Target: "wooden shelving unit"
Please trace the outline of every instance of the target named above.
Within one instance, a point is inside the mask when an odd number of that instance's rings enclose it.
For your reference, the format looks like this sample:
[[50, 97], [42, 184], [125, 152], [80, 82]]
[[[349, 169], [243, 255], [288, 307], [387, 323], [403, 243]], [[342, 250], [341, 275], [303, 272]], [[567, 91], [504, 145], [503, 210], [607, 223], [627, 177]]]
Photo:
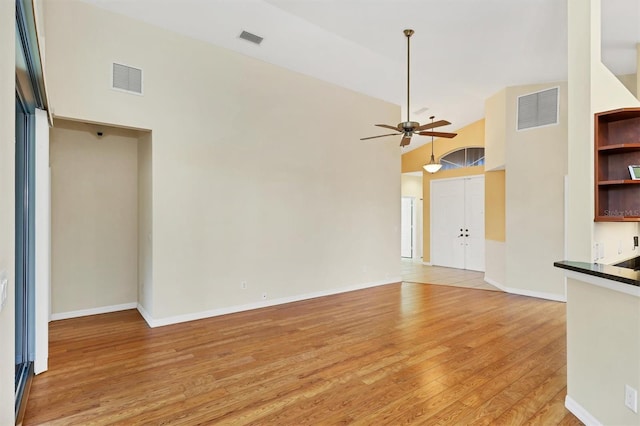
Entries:
[[640, 181], [630, 179], [628, 166], [640, 164], [640, 108], [624, 108], [595, 114], [595, 221], [621, 222], [640, 221]]

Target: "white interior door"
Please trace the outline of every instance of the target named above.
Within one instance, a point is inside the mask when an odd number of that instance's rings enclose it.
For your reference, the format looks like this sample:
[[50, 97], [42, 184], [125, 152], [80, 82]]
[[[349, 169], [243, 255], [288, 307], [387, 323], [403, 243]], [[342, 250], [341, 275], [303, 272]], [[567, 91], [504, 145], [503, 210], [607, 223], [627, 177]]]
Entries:
[[414, 199], [411, 197], [401, 197], [401, 257], [406, 258], [413, 258], [413, 209]]
[[484, 238], [484, 176], [435, 181], [431, 181], [431, 198], [430, 202], [431, 214], [431, 264], [440, 266], [481, 271], [485, 269]]
[[441, 266], [457, 268], [464, 268], [464, 240], [463, 235], [465, 210], [464, 205], [465, 200], [464, 191], [464, 181], [457, 179], [453, 180], [431, 181], [431, 235], [430, 256], [431, 264]]
[[484, 176], [469, 178], [464, 180], [465, 184], [465, 269], [480, 271], [485, 271], [485, 240], [484, 187]]

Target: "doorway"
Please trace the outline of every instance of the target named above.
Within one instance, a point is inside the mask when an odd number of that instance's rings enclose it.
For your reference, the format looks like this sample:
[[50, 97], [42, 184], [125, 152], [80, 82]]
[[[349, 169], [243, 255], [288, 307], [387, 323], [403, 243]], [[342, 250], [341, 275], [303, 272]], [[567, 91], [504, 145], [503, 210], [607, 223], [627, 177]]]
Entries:
[[473, 176], [461, 178], [437, 180], [431, 181], [431, 261], [433, 265], [480, 271], [484, 271], [485, 267], [484, 236], [484, 176]]
[[412, 197], [401, 197], [401, 257], [410, 259], [414, 257], [414, 232], [415, 228], [414, 224], [415, 206], [415, 199]]

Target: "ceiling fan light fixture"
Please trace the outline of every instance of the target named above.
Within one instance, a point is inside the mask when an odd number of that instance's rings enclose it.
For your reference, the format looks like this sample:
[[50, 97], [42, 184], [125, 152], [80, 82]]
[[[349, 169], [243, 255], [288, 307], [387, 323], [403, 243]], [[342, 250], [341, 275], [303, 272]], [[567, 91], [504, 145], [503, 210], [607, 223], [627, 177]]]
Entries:
[[[434, 138], [432, 135], [431, 140], [431, 153], [430, 162], [427, 164], [423, 166], [424, 170], [432, 174], [437, 172], [441, 169], [442, 165], [441, 163], [435, 161], [434, 152]], [[431, 116], [432, 117], [430, 117], [432, 124], [435, 117]]]
[[423, 169], [427, 172], [432, 174], [437, 172], [441, 169], [442, 165], [442, 164], [435, 162], [435, 159], [433, 154], [432, 153], [431, 158], [429, 163], [423, 166]]

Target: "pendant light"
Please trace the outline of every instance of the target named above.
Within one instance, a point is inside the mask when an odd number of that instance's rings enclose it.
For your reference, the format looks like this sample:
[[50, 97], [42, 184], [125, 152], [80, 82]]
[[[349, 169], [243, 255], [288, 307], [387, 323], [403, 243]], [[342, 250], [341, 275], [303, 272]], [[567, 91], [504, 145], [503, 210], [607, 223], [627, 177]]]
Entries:
[[[431, 144], [431, 153], [430, 162], [427, 164], [423, 166], [424, 170], [431, 174], [435, 173], [441, 169], [442, 165], [441, 163], [435, 161], [434, 154], [434, 138], [435, 137], [431, 136], [432, 139]], [[429, 117], [433, 123], [434, 116]]]

